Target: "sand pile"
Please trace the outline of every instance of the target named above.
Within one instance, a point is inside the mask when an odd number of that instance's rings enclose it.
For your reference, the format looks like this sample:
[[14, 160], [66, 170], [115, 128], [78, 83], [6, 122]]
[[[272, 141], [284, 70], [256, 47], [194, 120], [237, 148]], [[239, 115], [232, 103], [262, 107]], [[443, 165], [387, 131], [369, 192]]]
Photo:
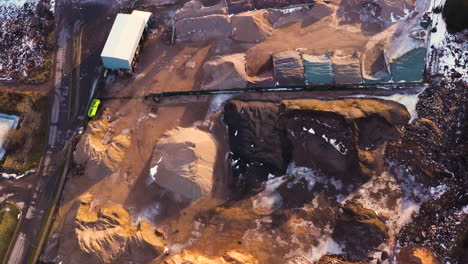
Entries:
[[434, 253], [429, 250], [428, 248], [422, 247], [414, 247], [408, 246], [410, 247], [405, 247], [401, 249], [397, 257], [397, 259], [398, 263], [423, 264], [441, 264], [442, 262], [438, 260]]
[[89, 195], [84, 197], [77, 211], [75, 222], [75, 232], [79, 247], [85, 253], [96, 256], [102, 263], [116, 263], [119, 259], [131, 254], [133, 260], [148, 261], [162, 254], [165, 244], [162, 236], [157, 236], [155, 232], [147, 222], [142, 221], [137, 226], [131, 225], [131, 217], [127, 211], [119, 205], [105, 205], [98, 209], [92, 207], [92, 196]]
[[217, 144], [215, 140], [209, 133], [193, 128], [177, 128], [168, 132], [160, 139], [155, 148], [153, 153], [150, 172], [150, 182], [155, 182], [159, 185], [189, 200], [195, 200], [212, 191], [213, 183], [213, 170], [216, 159], [217, 151]]
[[125, 157], [126, 151], [129, 147], [131, 143], [131, 138], [129, 135], [116, 133], [109, 122], [106, 118], [106, 114], [103, 114], [100, 119], [95, 119], [89, 123], [88, 131], [85, 135], [85, 140], [81, 140], [77, 147], [77, 150], [75, 156], [75, 161], [79, 164], [85, 162], [89, 157], [94, 160], [99, 164], [103, 163], [108, 168], [113, 171], [117, 170], [119, 165]]
[[217, 56], [212, 59], [208, 61], [203, 65], [204, 77], [204, 81], [202, 85], [202, 89], [207, 90], [220, 89], [243, 88], [247, 86], [247, 82], [248, 77], [245, 68], [245, 54], [241, 53], [222, 56]]
[[246, 252], [239, 250], [230, 250], [226, 251], [224, 255], [220, 257], [212, 257], [201, 254], [193, 251], [183, 250], [181, 253], [171, 256], [163, 260], [163, 264], [183, 264], [187, 263], [198, 264], [258, 264], [258, 262], [253, 256]]
[[272, 29], [271, 25], [267, 19], [268, 12], [264, 10], [258, 10], [260, 11], [249, 12], [245, 12], [231, 17], [231, 26], [232, 38], [239, 41], [246, 42], [257, 43], [263, 41], [269, 37], [270, 37], [272, 33]]

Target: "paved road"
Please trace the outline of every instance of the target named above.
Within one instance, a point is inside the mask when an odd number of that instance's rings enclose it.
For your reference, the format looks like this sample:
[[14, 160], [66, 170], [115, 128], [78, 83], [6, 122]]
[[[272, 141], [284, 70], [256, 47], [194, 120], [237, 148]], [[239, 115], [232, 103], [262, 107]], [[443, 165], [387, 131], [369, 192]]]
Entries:
[[[30, 197], [23, 207], [24, 217], [7, 264], [28, 263], [32, 254], [37, 246], [40, 230], [46, 215], [47, 209], [53, 200], [60, 179], [62, 175], [61, 166], [65, 163], [63, 149], [77, 133], [83, 123], [91, 96], [91, 88], [94, 82], [95, 84], [100, 72], [99, 66], [99, 53], [105, 40], [105, 32], [109, 31], [112, 22], [106, 20], [104, 15], [109, 12], [113, 12], [112, 6], [95, 3], [83, 3], [62, 0], [56, 2], [56, 16], [57, 42], [53, 97], [50, 118], [48, 144], [44, 157], [42, 167], [36, 176]], [[102, 28], [84, 27], [87, 23], [102, 25]], [[31, 185], [31, 179], [21, 179], [20, 181], [27, 181]], [[99, 35], [96, 31], [102, 31]]]

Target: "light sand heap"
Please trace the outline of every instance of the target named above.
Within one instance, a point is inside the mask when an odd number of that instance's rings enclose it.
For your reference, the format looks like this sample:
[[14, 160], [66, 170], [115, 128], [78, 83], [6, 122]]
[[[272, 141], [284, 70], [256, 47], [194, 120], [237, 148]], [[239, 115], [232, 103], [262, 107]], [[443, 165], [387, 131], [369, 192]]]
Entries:
[[212, 59], [208, 61], [203, 65], [204, 77], [204, 81], [202, 85], [202, 89], [206, 90], [219, 89], [223, 89], [242, 88], [246, 86], [248, 81], [248, 77], [245, 68], [245, 54], [241, 53], [236, 53], [238, 54], [234, 54], [223, 56], [216, 56]]
[[162, 262], [165, 264], [183, 264], [187, 263], [198, 264], [258, 264], [259, 262], [251, 255], [243, 250], [229, 250], [225, 252], [223, 256], [219, 257], [212, 257], [201, 254], [193, 251], [184, 250], [180, 253], [167, 258]]
[[101, 118], [94, 120], [89, 123], [89, 132], [85, 134], [85, 140], [81, 140], [77, 148], [85, 151], [77, 151], [75, 158], [78, 164], [88, 159], [88, 155], [93, 160], [97, 161], [97, 163], [104, 163], [110, 170], [115, 171], [118, 169], [120, 163], [123, 161], [125, 154], [131, 143], [130, 135], [115, 133], [106, 117], [104, 113]]
[[193, 128], [176, 128], [166, 133], [158, 143], [154, 150], [151, 165], [149, 183], [155, 182], [159, 185], [183, 197], [191, 200], [195, 200], [208, 193], [212, 190], [213, 182], [213, 168], [216, 160], [217, 146], [215, 139], [209, 133]]
[[81, 250], [96, 257], [103, 263], [115, 263], [121, 256], [130, 252], [144, 255], [149, 260], [162, 254], [165, 246], [163, 238], [157, 235], [148, 222], [142, 221], [137, 226], [131, 225], [131, 217], [127, 211], [120, 205], [107, 205], [103, 206], [98, 210], [92, 208], [92, 201], [93, 197], [90, 195], [85, 195], [78, 209], [75, 222], [76, 227], [75, 231], [79, 246]]

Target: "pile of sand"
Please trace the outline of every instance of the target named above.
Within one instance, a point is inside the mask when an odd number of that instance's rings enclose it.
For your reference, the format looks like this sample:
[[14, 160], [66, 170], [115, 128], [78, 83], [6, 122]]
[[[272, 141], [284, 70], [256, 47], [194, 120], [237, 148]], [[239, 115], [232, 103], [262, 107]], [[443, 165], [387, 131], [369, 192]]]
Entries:
[[246, 252], [242, 250], [230, 250], [226, 251], [224, 255], [220, 257], [207, 256], [193, 251], [183, 250], [181, 253], [171, 256], [162, 261], [165, 264], [183, 264], [187, 263], [198, 264], [258, 264], [258, 262], [253, 256]]
[[204, 81], [202, 85], [202, 89], [207, 90], [220, 89], [243, 88], [247, 86], [248, 78], [245, 67], [245, 54], [241, 53], [222, 56], [217, 56], [212, 59], [208, 61], [203, 65], [204, 77]]
[[247, 12], [241, 13], [237, 15], [231, 17], [231, 33], [232, 38], [239, 41], [246, 42], [257, 43], [263, 41], [272, 35], [272, 27], [267, 18], [268, 12], [264, 10], [258, 10], [260, 11]]
[[442, 262], [435, 256], [433, 252], [427, 248], [423, 247], [414, 247], [408, 246], [410, 247], [406, 247], [402, 248], [397, 256], [397, 259], [398, 263], [402, 263], [433, 264], [441, 264]]
[[120, 205], [105, 205], [98, 209], [93, 207], [93, 196], [85, 194], [77, 210], [75, 221], [73, 225], [77, 243], [80, 251], [76, 248], [70, 249], [62, 248], [62, 250], [73, 250], [72, 256], [65, 254], [60, 254], [65, 258], [64, 262], [80, 259], [76, 254], [88, 255], [94, 259], [96, 258], [102, 263], [117, 263], [121, 262], [126, 258], [130, 258], [136, 261], [140, 261], [145, 263], [159, 256], [163, 253], [165, 245], [162, 235], [156, 235], [156, 233], [147, 222], [142, 221], [137, 226], [131, 225], [131, 217], [127, 211]]
[[213, 182], [213, 168], [216, 160], [217, 150], [217, 144], [215, 140], [209, 133], [193, 128], [177, 128], [168, 132], [160, 139], [155, 148], [153, 153], [150, 172], [150, 179], [159, 185], [189, 200], [195, 200], [208, 193], [212, 190]]
[[366, 82], [371, 81], [379, 81], [383, 82], [385, 81], [389, 81], [390, 79], [389, 65], [388, 65], [383, 45], [376, 45], [371, 48], [366, 50], [363, 55], [362, 62], [362, 73], [364, 78]]
[[106, 114], [102, 114], [101, 118], [90, 121], [88, 129], [90, 131], [85, 134], [85, 139], [79, 142], [75, 156], [75, 161], [79, 164], [85, 162], [90, 158], [99, 164], [102, 163], [112, 171], [116, 171], [123, 160], [128, 149], [131, 143], [131, 139], [129, 135], [116, 133], [109, 122], [106, 118]]

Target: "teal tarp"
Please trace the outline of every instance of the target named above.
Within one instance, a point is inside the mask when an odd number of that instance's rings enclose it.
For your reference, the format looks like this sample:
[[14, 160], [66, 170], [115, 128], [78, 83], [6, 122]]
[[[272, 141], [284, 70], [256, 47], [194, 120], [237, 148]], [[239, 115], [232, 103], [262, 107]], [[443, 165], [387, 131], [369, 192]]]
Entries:
[[305, 78], [306, 84], [333, 84], [333, 75], [331, 59], [328, 55], [320, 55], [316, 56], [303, 54], [303, 59]]
[[418, 82], [423, 80], [423, 76], [425, 65], [426, 48], [417, 48], [408, 52], [390, 63], [392, 78], [394, 82], [398, 82], [402, 81], [409, 82]]

